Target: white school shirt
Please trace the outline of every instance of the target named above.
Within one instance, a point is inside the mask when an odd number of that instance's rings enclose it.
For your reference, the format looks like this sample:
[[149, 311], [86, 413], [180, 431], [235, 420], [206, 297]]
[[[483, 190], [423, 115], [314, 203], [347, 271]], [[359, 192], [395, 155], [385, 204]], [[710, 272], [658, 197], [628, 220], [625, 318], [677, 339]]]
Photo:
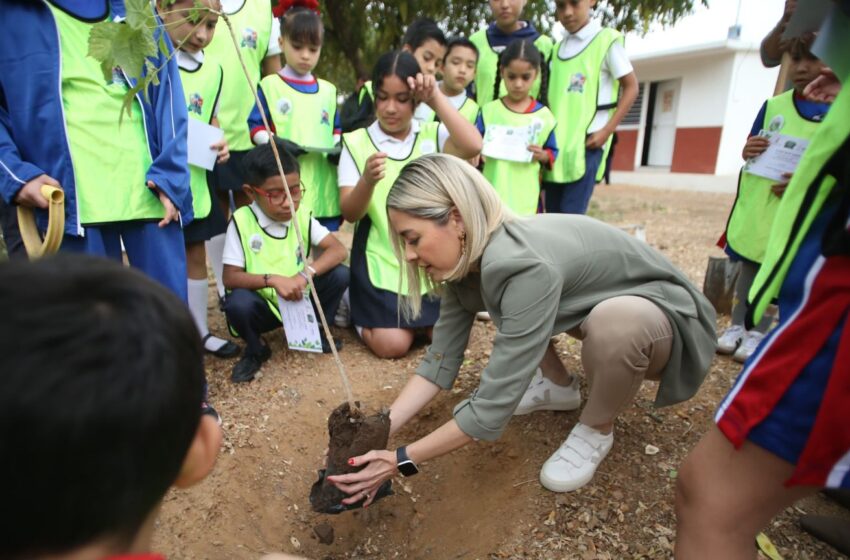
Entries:
[[[402, 159], [407, 157], [412, 150], [416, 135], [420, 128], [420, 122], [414, 119], [411, 123], [411, 127], [407, 136], [402, 140], [390, 136], [381, 129], [378, 120], [369, 126], [367, 130], [378, 150], [383, 152], [393, 159]], [[356, 187], [361, 175], [347, 147], [343, 144], [338, 167], [338, 183], [340, 187]], [[450, 135], [445, 125], [441, 123], [438, 129], [438, 150], [442, 153], [446, 141]]]
[[[417, 107], [414, 113], [414, 119], [421, 122], [430, 121], [431, 117], [435, 112], [425, 103], [420, 103]], [[467, 93], [463, 90], [460, 94], [453, 96], [447, 98], [453, 107], [458, 110], [462, 107], [467, 98]], [[438, 87], [442, 84], [442, 80], [437, 83]]]
[[[264, 58], [275, 55], [281, 55], [280, 39], [281, 33], [279, 19], [273, 16], [271, 19], [271, 25], [269, 42], [266, 53]], [[243, 6], [246, 0], [221, 0], [222, 11], [227, 14], [231, 15], [239, 11]]]
[[[182, 50], [176, 50], [175, 59], [179, 68], [189, 72], [192, 72], [198, 69], [204, 62], [204, 55], [203, 50], [193, 54]], [[217, 98], [215, 106], [213, 108], [212, 115], [217, 117], [221, 100]]]
[[[628, 58], [624, 48], [619, 42], [615, 42], [610, 48], [602, 65], [599, 83], [598, 100], [598, 105], [604, 105], [610, 102], [615, 81], [633, 72], [633, 67]], [[559, 50], [557, 54], [561, 59], [570, 58], [580, 53], [596, 36], [602, 29], [601, 25], [597, 20], [592, 20], [582, 28], [573, 34], [565, 32], [564, 40], [559, 43]], [[609, 119], [608, 110], [597, 111], [597, 113], [588, 129], [588, 133], [596, 132], [605, 126]]]
[[[232, 218], [227, 229], [222, 261], [225, 264], [245, 269], [245, 260], [242, 243], [239, 236], [235, 222]], [[257, 218], [260, 227], [270, 235], [274, 237], [283, 237], [287, 235], [291, 220], [286, 222], [279, 222], [267, 217], [257, 203], [253, 202], [250, 206]], [[331, 232], [314, 218], [311, 218], [310, 243], [313, 248], [317, 246]]]

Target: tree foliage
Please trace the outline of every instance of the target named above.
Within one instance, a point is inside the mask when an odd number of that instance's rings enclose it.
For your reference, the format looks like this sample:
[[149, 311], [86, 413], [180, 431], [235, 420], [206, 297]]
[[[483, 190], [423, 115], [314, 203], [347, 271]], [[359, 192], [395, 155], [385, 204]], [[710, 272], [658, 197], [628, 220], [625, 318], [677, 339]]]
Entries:
[[[439, 23], [448, 35], [469, 35], [486, 24], [490, 19], [489, 3], [484, 0], [321, 0], [322, 15], [326, 30], [325, 43], [317, 73], [335, 83], [344, 91], [351, 91], [358, 76], [369, 77], [372, 64], [381, 53], [400, 46], [404, 30], [413, 19], [421, 16], [430, 17]], [[600, 0], [596, 8], [604, 24], [626, 32], [631, 31], [646, 32], [652, 23], [669, 25], [691, 12], [697, 2], [707, 6], [707, 0]], [[554, 0], [528, 0], [522, 16], [528, 19], [543, 33], [551, 33], [554, 23]]]

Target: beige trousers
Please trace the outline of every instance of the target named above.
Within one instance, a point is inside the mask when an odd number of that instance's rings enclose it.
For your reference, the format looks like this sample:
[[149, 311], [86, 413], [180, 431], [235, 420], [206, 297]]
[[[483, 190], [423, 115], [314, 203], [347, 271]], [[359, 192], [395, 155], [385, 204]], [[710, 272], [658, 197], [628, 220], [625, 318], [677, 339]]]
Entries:
[[620, 296], [603, 301], [596, 306], [578, 328], [571, 330], [568, 334], [582, 341], [581, 361], [589, 387], [589, 396], [579, 421], [587, 426], [600, 426], [612, 422], [633, 400], [644, 379], [658, 380], [669, 359], [673, 340], [673, 330], [665, 313], [648, 299], [634, 296]]

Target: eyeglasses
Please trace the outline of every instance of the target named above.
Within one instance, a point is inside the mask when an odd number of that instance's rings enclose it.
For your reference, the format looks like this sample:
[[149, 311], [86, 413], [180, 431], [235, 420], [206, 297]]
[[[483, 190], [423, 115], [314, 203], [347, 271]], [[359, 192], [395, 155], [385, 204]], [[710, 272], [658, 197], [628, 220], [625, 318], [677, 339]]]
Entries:
[[[259, 187], [253, 187], [253, 190], [258, 193], [267, 198], [271, 204], [277, 204], [279, 205], [285, 202], [287, 198], [285, 190], [281, 190], [270, 193]], [[300, 184], [288, 187], [294, 202], [300, 201], [307, 189]]]

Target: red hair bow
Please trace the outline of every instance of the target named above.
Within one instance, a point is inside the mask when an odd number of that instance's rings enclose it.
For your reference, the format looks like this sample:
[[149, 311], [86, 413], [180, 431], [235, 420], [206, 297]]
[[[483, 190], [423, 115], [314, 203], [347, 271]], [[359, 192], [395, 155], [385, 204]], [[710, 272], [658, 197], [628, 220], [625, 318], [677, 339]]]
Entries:
[[279, 0], [277, 4], [271, 9], [275, 17], [281, 17], [290, 9], [296, 7], [302, 7], [311, 10], [320, 15], [321, 13], [318, 0]]

